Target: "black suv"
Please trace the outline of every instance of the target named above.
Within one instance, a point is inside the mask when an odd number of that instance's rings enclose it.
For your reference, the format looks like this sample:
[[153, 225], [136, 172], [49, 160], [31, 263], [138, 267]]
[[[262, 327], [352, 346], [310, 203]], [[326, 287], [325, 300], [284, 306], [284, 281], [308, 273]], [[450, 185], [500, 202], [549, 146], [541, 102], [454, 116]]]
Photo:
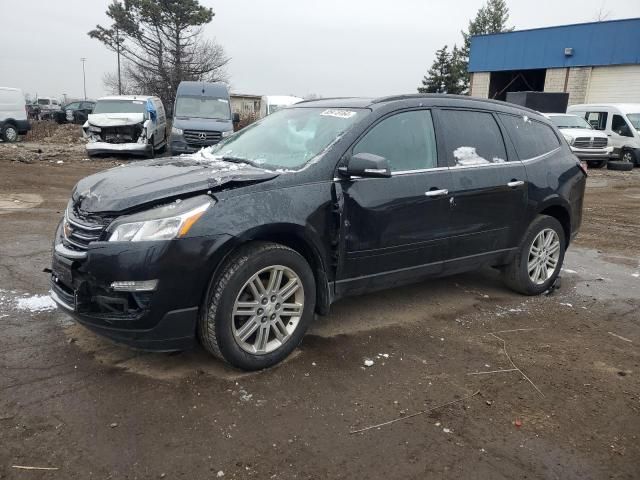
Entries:
[[315, 313], [327, 314], [332, 303], [345, 296], [487, 266], [501, 268], [508, 286], [528, 296], [542, 293], [552, 285], [560, 270], [566, 249], [580, 226], [586, 174], [555, 127], [539, 113], [500, 102], [445, 95], [410, 95], [374, 99], [326, 99], [300, 103], [269, 116], [196, 155], [140, 162], [94, 174], [78, 182], [56, 234], [52, 271], [52, 297], [62, 309], [95, 332], [136, 348], [167, 351], [189, 348], [197, 338], [210, 353], [242, 369], [261, 369], [281, 361], [299, 344]]

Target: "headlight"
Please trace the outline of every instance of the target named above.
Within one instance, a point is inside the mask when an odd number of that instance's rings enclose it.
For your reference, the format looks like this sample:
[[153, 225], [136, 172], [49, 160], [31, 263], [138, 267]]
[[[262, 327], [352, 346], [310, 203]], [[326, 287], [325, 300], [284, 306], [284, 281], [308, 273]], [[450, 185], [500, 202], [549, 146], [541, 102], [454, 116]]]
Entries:
[[229, 130], [231, 131], [222, 132], [222, 138], [228, 137], [229, 136], [233, 134], [234, 132], [233, 130]]
[[172, 134], [181, 135], [183, 134], [183, 130], [176, 127], [172, 127], [171, 132]]
[[160, 207], [147, 211], [118, 219], [109, 228], [111, 232], [108, 241], [158, 241], [184, 237], [209, 207], [215, 203], [213, 199], [203, 196], [199, 196]]
[[565, 139], [569, 145], [573, 145], [575, 141], [575, 138], [567, 136], [564, 136]]

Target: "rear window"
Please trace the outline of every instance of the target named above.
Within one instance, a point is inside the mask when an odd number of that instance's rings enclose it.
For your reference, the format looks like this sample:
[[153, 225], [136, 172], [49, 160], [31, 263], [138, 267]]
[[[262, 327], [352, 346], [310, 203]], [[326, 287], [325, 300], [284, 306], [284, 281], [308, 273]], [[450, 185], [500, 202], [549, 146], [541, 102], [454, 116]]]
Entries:
[[527, 115], [518, 116], [499, 114], [510, 138], [513, 142], [517, 152], [521, 160], [530, 159], [551, 152], [560, 146], [560, 141], [550, 126], [531, 119]]
[[506, 162], [507, 158], [504, 142], [500, 129], [492, 114], [484, 112], [457, 110], [441, 110], [439, 116], [442, 130], [445, 134], [446, 140], [446, 155], [449, 165], [462, 166], [476, 166]]

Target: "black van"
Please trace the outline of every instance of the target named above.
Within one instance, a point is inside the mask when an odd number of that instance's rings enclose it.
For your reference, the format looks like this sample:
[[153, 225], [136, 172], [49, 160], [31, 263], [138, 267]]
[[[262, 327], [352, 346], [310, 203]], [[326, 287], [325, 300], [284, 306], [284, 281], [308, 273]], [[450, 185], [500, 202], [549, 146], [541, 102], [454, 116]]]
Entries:
[[331, 304], [341, 297], [486, 266], [502, 269], [507, 286], [526, 295], [540, 294], [552, 285], [560, 271], [566, 249], [580, 228], [586, 174], [557, 129], [537, 112], [500, 102], [445, 95], [408, 95], [373, 99], [326, 99], [299, 103], [267, 117], [194, 156], [140, 162], [94, 174], [78, 182], [56, 234], [51, 293], [58, 305], [85, 326], [118, 342], [149, 350], [187, 349], [197, 338], [210, 353], [242, 369], [262, 369], [283, 360], [298, 345], [315, 314], [327, 314]]

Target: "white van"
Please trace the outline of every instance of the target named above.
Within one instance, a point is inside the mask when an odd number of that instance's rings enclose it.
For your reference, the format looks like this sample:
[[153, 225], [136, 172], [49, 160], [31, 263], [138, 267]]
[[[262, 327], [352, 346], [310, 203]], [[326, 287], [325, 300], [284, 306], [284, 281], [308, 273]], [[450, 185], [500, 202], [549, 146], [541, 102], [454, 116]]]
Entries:
[[629, 162], [640, 167], [640, 104], [579, 104], [568, 107], [567, 112], [583, 117], [594, 129], [603, 131], [609, 138], [609, 145], [613, 147], [614, 155], [618, 156], [621, 161]]
[[5, 142], [13, 142], [17, 141], [19, 135], [24, 135], [30, 130], [31, 126], [27, 118], [25, 97], [22, 91], [17, 88], [0, 87], [0, 138]]
[[260, 119], [279, 110], [286, 107], [303, 101], [303, 99], [299, 97], [291, 96], [276, 96], [273, 95], [269, 96], [262, 96], [260, 106]]
[[163, 152], [167, 145], [167, 134], [166, 113], [160, 97], [150, 96], [123, 95], [99, 98], [83, 127], [84, 135], [87, 140], [86, 149], [89, 156], [100, 154], [116, 154], [120, 153], [142, 155], [152, 158], [158, 153]]

